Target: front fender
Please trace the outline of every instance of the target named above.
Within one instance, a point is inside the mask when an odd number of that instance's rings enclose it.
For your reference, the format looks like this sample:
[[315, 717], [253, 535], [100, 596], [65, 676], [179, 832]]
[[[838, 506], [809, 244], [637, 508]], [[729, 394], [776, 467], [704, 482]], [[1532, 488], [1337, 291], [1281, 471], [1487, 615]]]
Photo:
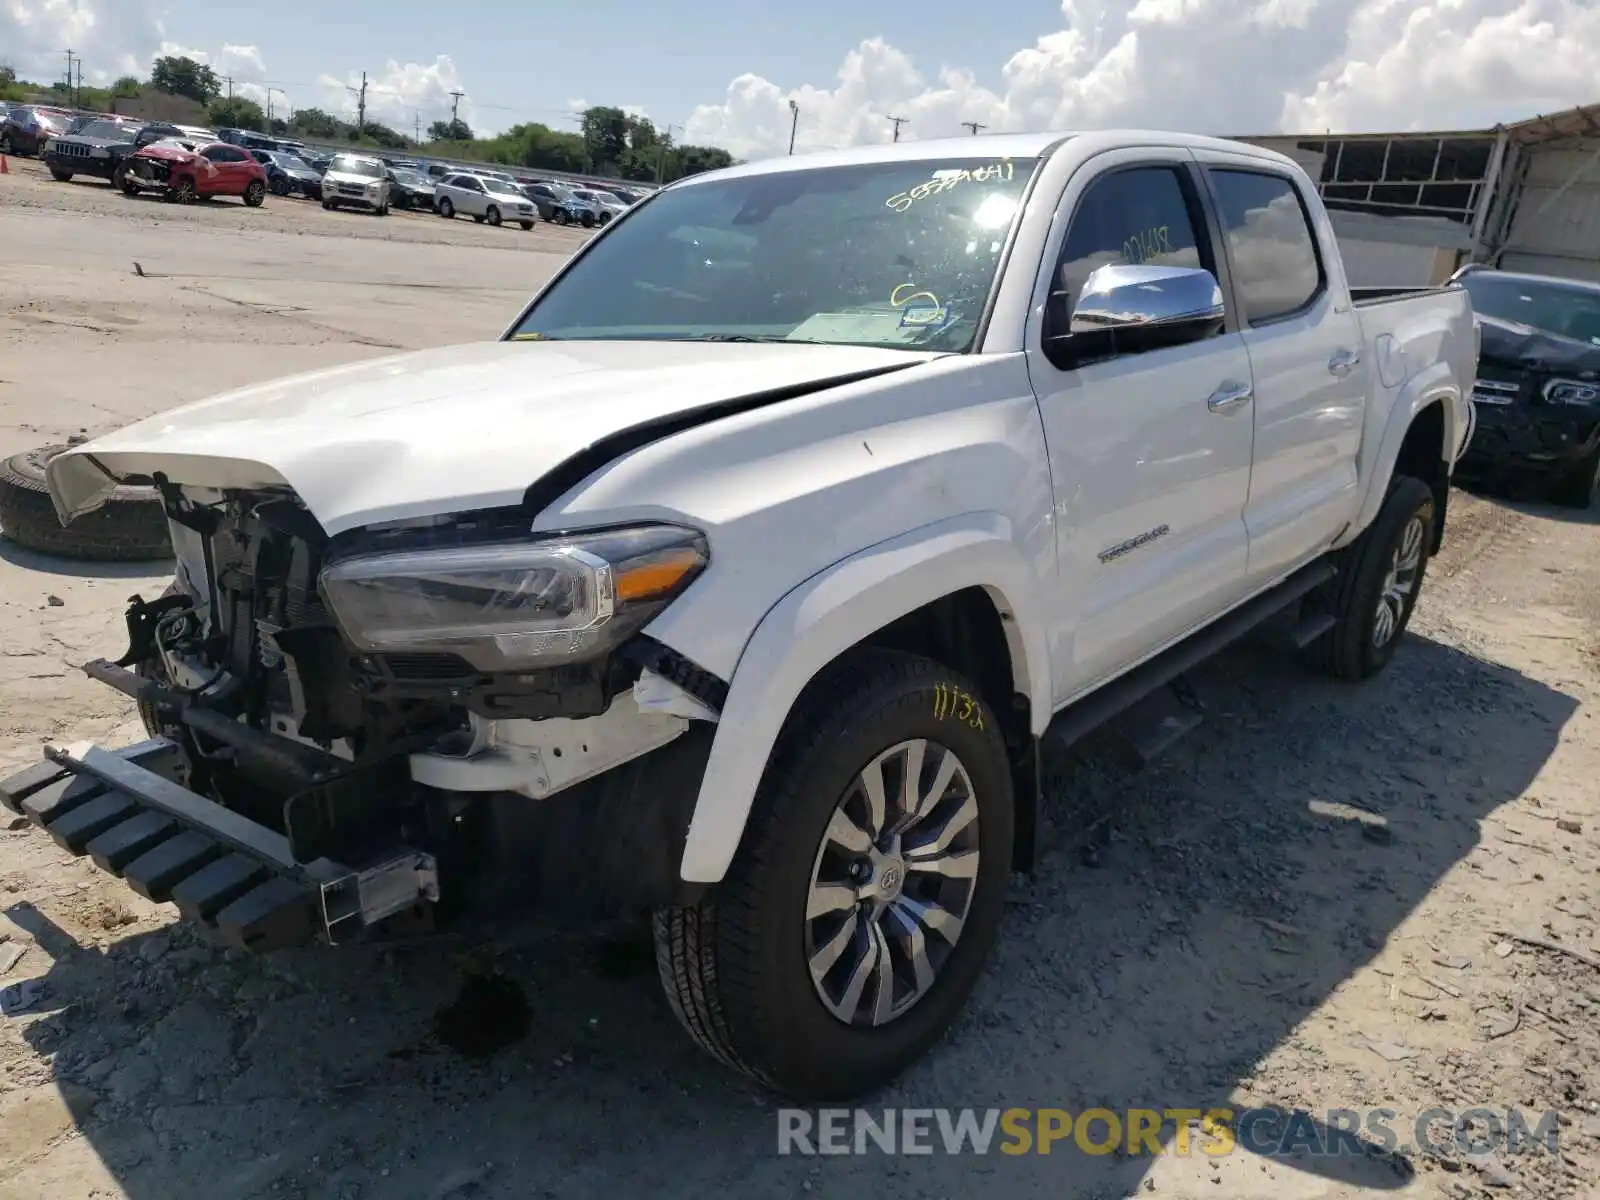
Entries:
[[1382, 507], [1402, 446], [1416, 416], [1431, 404], [1442, 403], [1444, 435], [1440, 451], [1442, 459], [1452, 461], [1456, 458], [1469, 418], [1466, 399], [1448, 363], [1438, 362], [1409, 379], [1396, 393], [1368, 472], [1362, 507], [1351, 531], [1352, 537], [1369, 526]]
[[1050, 673], [1045, 618], [1032, 569], [1013, 539], [1010, 521], [997, 513], [981, 512], [943, 520], [863, 550], [814, 575], [788, 592], [766, 613], [746, 645], [734, 671], [687, 836], [679, 874], [687, 882], [714, 883], [722, 879], [738, 847], [767, 762], [785, 720], [806, 684], [829, 662], [895, 620], [943, 596], [971, 587], [984, 587], [1001, 613], [1017, 688], [1029, 697], [1037, 735], [1050, 718]]

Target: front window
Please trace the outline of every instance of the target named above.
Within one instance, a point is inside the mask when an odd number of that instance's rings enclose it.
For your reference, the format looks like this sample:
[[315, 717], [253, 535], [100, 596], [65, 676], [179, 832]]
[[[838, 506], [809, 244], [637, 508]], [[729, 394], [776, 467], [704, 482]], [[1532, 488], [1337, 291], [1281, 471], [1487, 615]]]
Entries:
[[775, 340], [966, 352], [971, 348], [998, 270], [1001, 253], [1038, 160], [975, 157], [952, 160], [884, 162], [705, 180], [669, 189], [642, 206], [580, 256], [521, 321], [511, 336], [527, 339]]
[[295, 155], [279, 153], [275, 156], [275, 160], [280, 167], [289, 172], [309, 172], [310, 168], [306, 163]]
[[1459, 280], [1469, 294], [1475, 311], [1485, 316], [1521, 324], [1560, 336], [1600, 346], [1600, 291], [1568, 285], [1555, 281], [1533, 280], [1483, 272], [1469, 272]]
[[329, 167], [330, 171], [377, 179], [383, 179], [385, 170], [382, 165], [374, 161], [346, 156], [336, 156], [331, 162]]

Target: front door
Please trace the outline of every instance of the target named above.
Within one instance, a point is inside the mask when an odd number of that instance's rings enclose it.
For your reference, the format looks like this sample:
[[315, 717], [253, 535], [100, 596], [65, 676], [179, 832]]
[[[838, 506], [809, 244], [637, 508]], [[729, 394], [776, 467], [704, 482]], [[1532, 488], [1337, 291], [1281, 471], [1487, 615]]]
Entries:
[[[1046, 348], [1036, 327], [1029, 335], [1030, 374], [1042, 411], [1054, 485], [1062, 601], [1076, 618], [1071, 651], [1055, 684], [1059, 704], [1168, 645], [1244, 596], [1248, 546], [1243, 514], [1250, 483], [1253, 431], [1249, 357], [1230, 315], [1221, 332], [1190, 343], [1075, 361], [1069, 337]], [[1201, 205], [1201, 178], [1191, 156], [1176, 148], [1155, 158], [1150, 150], [1117, 151], [1092, 160], [1069, 184], [1061, 206], [1070, 219], [1056, 255], [1052, 289], [1069, 309], [1090, 273], [1101, 265], [1124, 263], [1204, 268], [1217, 274], [1216, 249]]]

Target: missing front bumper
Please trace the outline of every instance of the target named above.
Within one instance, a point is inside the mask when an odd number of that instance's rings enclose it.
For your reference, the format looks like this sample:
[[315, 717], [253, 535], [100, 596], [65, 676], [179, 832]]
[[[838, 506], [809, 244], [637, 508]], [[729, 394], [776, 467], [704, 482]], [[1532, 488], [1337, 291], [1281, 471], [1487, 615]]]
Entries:
[[152, 902], [175, 904], [184, 917], [219, 935], [225, 943], [257, 953], [320, 940], [345, 942], [396, 913], [439, 897], [437, 869], [432, 856], [403, 848], [360, 869], [325, 858], [309, 862], [296, 861], [287, 838], [183, 786], [184, 757], [175, 742], [158, 737], [115, 753], [96, 747], [47, 750], [47, 760], [0, 782], [0, 805], [30, 820], [74, 856], [87, 856]]

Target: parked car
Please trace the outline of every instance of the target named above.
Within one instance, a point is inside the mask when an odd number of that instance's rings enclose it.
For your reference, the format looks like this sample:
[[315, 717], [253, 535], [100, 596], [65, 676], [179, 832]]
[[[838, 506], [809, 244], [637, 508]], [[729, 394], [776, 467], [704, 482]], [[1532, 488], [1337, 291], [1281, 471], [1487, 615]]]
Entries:
[[231, 944], [254, 952], [317, 938], [339, 943], [426, 916], [462, 927], [516, 905], [562, 904], [570, 914], [651, 911], [660, 979], [679, 1021], [717, 1059], [803, 1101], [842, 1101], [879, 1089], [936, 1044], [960, 1014], [1000, 932], [1012, 870], [1032, 869], [1042, 741], [1073, 742], [1271, 619], [1319, 670], [1348, 681], [1375, 677], [1396, 654], [1444, 530], [1453, 466], [1470, 434], [1475, 344], [1470, 297], [1462, 287], [1354, 300], [1316, 183], [1291, 158], [1248, 144], [1178, 134], [1098, 132], [900, 143], [731, 168], [679, 181], [559, 269], [495, 344], [460, 345], [329, 368], [212, 397], [62, 451], [45, 470], [62, 519], [93, 511], [124, 479], [163, 478], [179, 570], [165, 596], [130, 603], [127, 652], [86, 672], [136, 700], [152, 740], [120, 751], [66, 746], [0, 785], [4, 805]]
[[297, 194], [313, 200], [320, 200], [322, 196], [323, 177], [295, 155], [285, 151], [254, 150], [249, 152], [266, 170], [269, 190], [275, 195], [286, 197]]
[[1472, 298], [1480, 333], [1480, 359], [1472, 395], [1478, 427], [1458, 472], [1464, 480], [1495, 484], [1536, 484], [1554, 502], [1577, 509], [1590, 509], [1600, 488], [1600, 283], [1470, 266], [1455, 276]]
[[459, 213], [473, 217], [478, 222], [498, 226], [507, 220], [516, 221], [525, 230], [531, 229], [538, 215], [533, 202], [516, 190], [514, 186], [494, 178], [487, 178], [473, 174], [457, 174], [445, 178], [435, 188], [435, 210], [441, 217], [452, 219]]
[[131, 196], [146, 190], [157, 190], [175, 202], [186, 203], [222, 196], [238, 196], [249, 207], [261, 207], [268, 192], [267, 170], [243, 148], [226, 143], [216, 142], [194, 149], [182, 139], [167, 139], [147, 146], [128, 157], [119, 177], [119, 186]]
[[390, 188], [386, 168], [379, 158], [342, 152], [332, 158], [323, 176], [323, 208], [331, 210], [344, 205], [365, 208], [380, 216], [388, 215], [390, 207]]
[[526, 185], [520, 190], [537, 205], [540, 216], [546, 220], [565, 225], [576, 222], [590, 228], [600, 222], [600, 209], [594, 203], [579, 198], [571, 189], [552, 181], [546, 181]]
[[0, 154], [31, 156], [39, 154], [48, 139], [65, 132], [70, 122], [70, 117], [64, 112], [43, 107], [23, 105], [11, 108], [0, 122]]
[[392, 167], [389, 171], [391, 201], [396, 207], [432, 211], [435, 207], [436, 184], [434, 180], [414, 169], [405, 167]]
[[125, 160], [139, 149], [164, 138], [181, 137], [183, 132], [178, 126], [162, 122], [140, 123], [114, 119], [95, 119], [77, 124], [75, 129], [50, 139], [41, 155], [53, 178], [64, 183], [79, 175], [96, 177], [120, 186], [120, 176]]
[[627, 207], [620, 199], [606, 192], [588, 188], [575, 188], [572, 193], [579, 199], [593, 205], [597, 213], [598, 222], [603, 226], [616, 216], [626, 211]]

